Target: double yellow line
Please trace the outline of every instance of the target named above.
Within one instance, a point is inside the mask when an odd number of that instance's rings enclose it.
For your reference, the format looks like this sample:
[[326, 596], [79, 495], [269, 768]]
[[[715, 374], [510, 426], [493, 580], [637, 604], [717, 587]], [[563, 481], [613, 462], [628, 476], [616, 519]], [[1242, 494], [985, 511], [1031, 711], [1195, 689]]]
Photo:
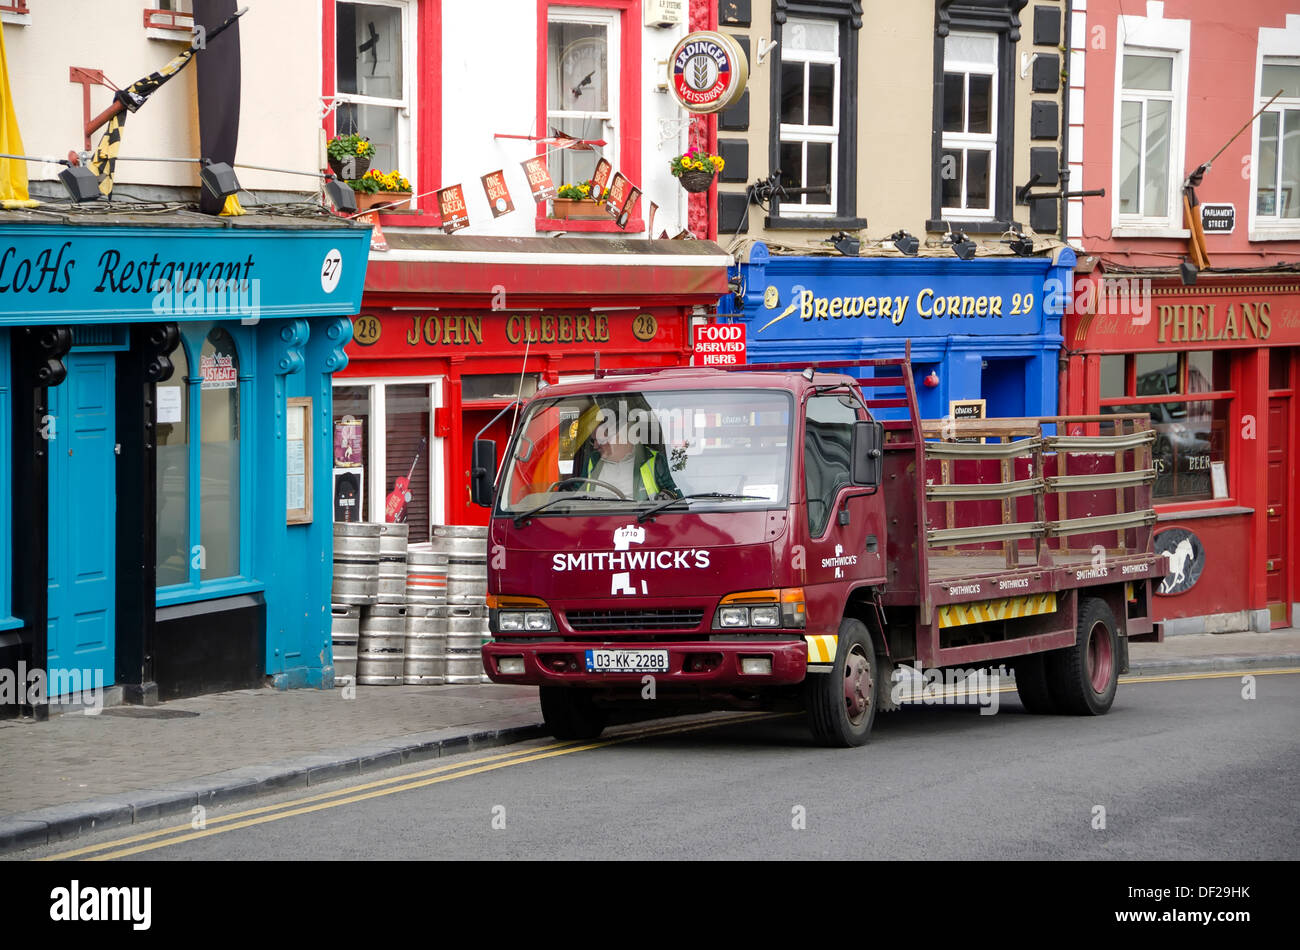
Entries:
[[201, 830], [191, 825], [181, 825], [63, 852], [40, 859], [47, 861], [70, 859], [105, 860], [120, 858], [261, 824], [416, 789], [509, 767], [666, 734], [681, 734], [712, 728], [792, 715], [798, 713], [758, 713], [752, 714], [716, 716], [703, 721], [660, 725], [618, 734], [607, 739], [588, 742], [557, 742], [540, 747], [491, 755], [370, 782], [209, 819]]

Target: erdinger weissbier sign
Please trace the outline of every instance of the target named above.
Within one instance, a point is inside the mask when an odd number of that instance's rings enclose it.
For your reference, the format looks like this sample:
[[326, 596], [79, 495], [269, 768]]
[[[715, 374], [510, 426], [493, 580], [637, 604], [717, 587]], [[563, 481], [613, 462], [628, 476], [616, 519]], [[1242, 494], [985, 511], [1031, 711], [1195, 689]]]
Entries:
[[736, 41], [728, 35], [712, 31], [698, 31], [687, 34], [675, 47], [668, 63], [669, 89], [682, 107], [694, 113], [712, 113], [720, 111], [735, 102], [743, 92], [748, 78], [748, 64], [744, 52]]

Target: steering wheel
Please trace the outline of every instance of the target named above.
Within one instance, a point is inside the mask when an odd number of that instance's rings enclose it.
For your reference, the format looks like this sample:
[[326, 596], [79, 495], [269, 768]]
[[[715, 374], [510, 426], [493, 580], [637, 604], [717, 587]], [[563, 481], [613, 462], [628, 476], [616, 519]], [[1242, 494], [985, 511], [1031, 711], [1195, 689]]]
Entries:
[[569, 477], [553, 482], [547, 489], [548, 492], [554, 491], [558, 486], [573, 482], [580, 482], [594, 484], [608, 489], [616, 494], [620, 500], [628, 500], [628, 496], [617, 487], [609, 483], [596, 479], [588, 477]]

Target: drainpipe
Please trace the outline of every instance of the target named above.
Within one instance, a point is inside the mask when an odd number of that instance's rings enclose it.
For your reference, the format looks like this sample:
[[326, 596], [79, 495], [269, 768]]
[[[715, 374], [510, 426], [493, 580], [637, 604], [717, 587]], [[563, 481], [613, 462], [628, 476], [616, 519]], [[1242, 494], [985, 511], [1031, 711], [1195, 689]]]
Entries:
[[1068, 245], [1068, 214], [1069, 200], [1065, 195], [1069, 190], [1070, 95], [1072, 55], [1072, 18], [1073, 0], [1064, 0], [1064, 51], [1062, 60], [1067, 78], [1063, 85], [1061, 157], [1059, 173], [1061, 189], [1059, 225], [1061, 238]]

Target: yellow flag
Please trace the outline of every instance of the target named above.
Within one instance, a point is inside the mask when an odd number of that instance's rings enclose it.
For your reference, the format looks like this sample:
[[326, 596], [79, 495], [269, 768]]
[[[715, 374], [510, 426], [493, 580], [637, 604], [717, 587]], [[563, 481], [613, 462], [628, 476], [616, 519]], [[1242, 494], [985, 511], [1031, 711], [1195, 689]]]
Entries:
[[[4, 27], [0, 26], [0, 153], [23, 154], [24, 150], [10, 89], [3, 32]], [[33, 207], [40, 203], [30, 199], [25, 161], [14, 159], [0, 159], [0, 203], [6, 208]]]

